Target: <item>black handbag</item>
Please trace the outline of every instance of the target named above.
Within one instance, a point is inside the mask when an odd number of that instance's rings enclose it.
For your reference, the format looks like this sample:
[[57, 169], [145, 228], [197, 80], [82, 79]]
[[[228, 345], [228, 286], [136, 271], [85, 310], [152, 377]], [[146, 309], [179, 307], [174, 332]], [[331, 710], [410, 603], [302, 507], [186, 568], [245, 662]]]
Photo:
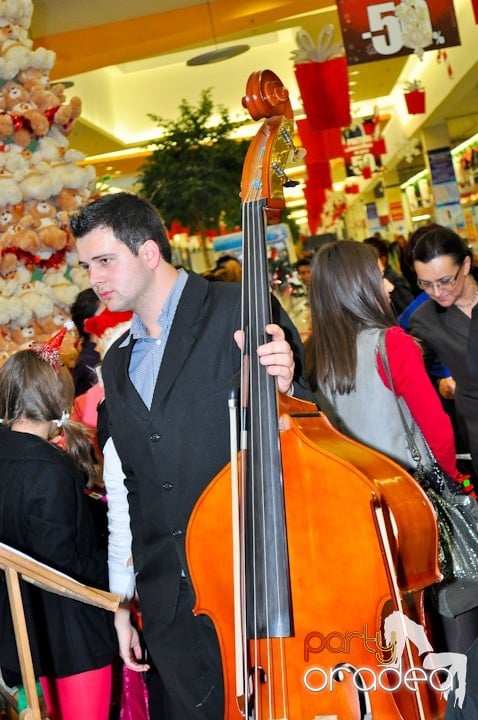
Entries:
[[[454, 617], [478, 606], [478, 503], [474, 498], [464, 494], [459, 484], [453, 481], [439, 466], [415, 422], [410, 428], [393, 386], [385, 345], [384, 332], [381, 332], [378, 348], [390, 386], [396, 398], [399, 415], [402, 423], [410, 453], [416, 465], [414, 476], [426, 494], [435, 510], [439, 534], [439, 545], [438, 558], [443, 580], [432, 587], [439, 613], [448, 617]], [[429, 456], [424, 463], [413, 432], [419, 433]]]

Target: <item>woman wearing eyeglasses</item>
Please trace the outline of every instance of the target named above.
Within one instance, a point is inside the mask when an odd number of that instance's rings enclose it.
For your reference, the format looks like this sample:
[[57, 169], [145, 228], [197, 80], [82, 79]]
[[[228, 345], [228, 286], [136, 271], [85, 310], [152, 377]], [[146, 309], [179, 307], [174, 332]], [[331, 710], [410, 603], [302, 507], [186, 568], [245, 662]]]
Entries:
[[324, 245], [314, 256], [311, 269], [310, 301], [312, 324], [312, 333], [306, 348], [307, 376], [323, 411], [341, 432], [387, 455], [406, 468], [415, 468], [408, 448], [393, 394], [377, 351], [380, 335], [385, 332], [385, 344], [395, 393], [403, 399], [441, 467], [454, 478], [458, 478], [453, 430], [425, 368], [421, 351], [414, 339], [398, 326], [390, 304], [389, 296], [394, 287], [383, 275], [383, 269], [375, 249], [367, 244], [351, 241], [341, 241]]
[[472, 314], [478, 313], [478, 274], [473, 268], [472, 254], [465, 240], [448, 228], [434, 225], [418, 239], [413, 252], [413, 263], [419, 287], [426, 292], [432, 302], [424, 302], [410, 317], [410, 330], [422, 343], [427, 364], [438, 358], [450, 371], [455, 383], [454, 397], [457, 419], [465, 446], [470, 450], [475, 476], [478, 472], [478, 380], [471, 375], [468, 359], [468, 344]]
[[[384, 277], [377, 253], [370, 245], [351, 241], [339, 241], [322, 246], [314, 256], [311, 268], [310, 301], [312, 332], [306, 344], [306, 369], [310, 385], [316, 393], [321, 408], [336, 428], [346, 435], [387, 455], [407, 469], [415, 469], [415, 463], [408, 448], [396, 401], [396, 393], [409, 419], [413, 418], [440, 466], [459, 483], [464, 480], [456, 468], [454, 436], [450, 419], [444, 410], [425, 368], [422, 352], [415, 339], [398, 326], [390, 305], [389, 295], [393, 287]], [[434, 650], [464, 652], [478, 635], [478, 608], [444, 622], [433, 614]], [[379, 344], [383, 333], [394, 393], [379, 354]]]

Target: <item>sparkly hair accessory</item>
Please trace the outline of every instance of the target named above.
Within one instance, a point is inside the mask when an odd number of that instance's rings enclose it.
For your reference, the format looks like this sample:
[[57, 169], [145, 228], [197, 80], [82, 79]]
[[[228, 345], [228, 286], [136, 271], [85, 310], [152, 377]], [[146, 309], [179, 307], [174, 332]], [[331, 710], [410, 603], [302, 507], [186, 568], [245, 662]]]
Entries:
[[48, 340], [42, 343], [33, 344], [31, 348], [39, 357], [48, 363], [58, 372], [59, 365], [61, 365], [60, 354], [61, 345], [67, 331], [72, 329], [74, 325], [72, 321], [67, 321], [63, 327]]
[[61, 418], [53, 420], [52, 422], [59, 428], [61, 428], [70, 417], [69, 413], [65, 411], [63, 411], [61, 417]]

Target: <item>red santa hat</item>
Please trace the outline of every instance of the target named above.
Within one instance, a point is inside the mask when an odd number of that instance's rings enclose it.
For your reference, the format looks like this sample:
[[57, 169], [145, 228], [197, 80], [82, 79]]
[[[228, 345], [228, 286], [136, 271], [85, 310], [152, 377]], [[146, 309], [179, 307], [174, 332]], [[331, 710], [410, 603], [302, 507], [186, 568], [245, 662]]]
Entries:
[[85, 320], [84, 323], [84, 328], [86, 332], [100, 339], [107, 329], [112, 328], [120, 324], [131, 320], [133, 314], [131, 311], [125, 312], [115, 312], [111, 311], [106, 307], [101, 313]]

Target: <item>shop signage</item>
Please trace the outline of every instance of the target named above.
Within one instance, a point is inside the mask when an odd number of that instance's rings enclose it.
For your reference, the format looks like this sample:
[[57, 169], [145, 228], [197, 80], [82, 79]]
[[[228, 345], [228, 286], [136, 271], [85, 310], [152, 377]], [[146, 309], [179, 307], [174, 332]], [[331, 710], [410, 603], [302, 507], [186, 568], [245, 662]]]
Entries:
[[458, 231], [464, 227], [464, 219], [463, 210], [460, 201], [460, 196], [459, 189], [455, 174], [451, 153], [449, 148], [445, 147], [428, 151], [428, 157], [435, 207], [436, 222], [440, 224]]
[[358, 120], [352, 125], [343, 131], [343, 154], [345, 159], [345, 163], [347, 176], [357, 176], [361, 175], [366, 179], [370, 179], [381, 167], [381, 155], [386, 153], [385, 141], [380, 135], [380, 127], [378, 121], [374, 118], [370, 118], [362, 121]]
[[452, 46], [460, 45], [458, 27], [452, 0], [416, 0], [412, 3], [403, 0], [397, 3], [392, 1], [382, 2], [357, 2], [357, 0], [336, 0], [348, 66], [399, 56], [407, 55], [414, 52], [421, 57], [424, 50], [438, 50]]

